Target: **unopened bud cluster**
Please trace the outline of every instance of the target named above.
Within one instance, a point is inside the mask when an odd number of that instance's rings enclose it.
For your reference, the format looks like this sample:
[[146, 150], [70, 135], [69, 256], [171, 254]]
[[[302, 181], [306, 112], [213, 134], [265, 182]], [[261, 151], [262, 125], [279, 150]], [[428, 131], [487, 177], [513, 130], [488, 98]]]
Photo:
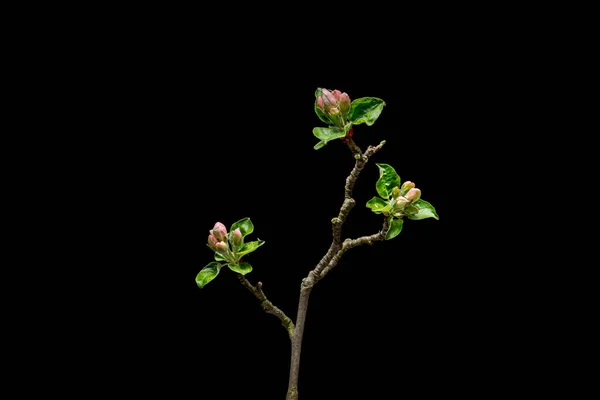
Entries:
[[415, 184], [411, 181], [407, 181], [399, 187], [395, 187], [392, 191], [392, 207], [393, 205], [392, 214], [395, 217], [400, 217], [406, 214], [405, 210], [418, 200], [420, 199], [421, 195], [421, 189], [415, 188]]
[[216, 222], [212, 230], [209, 231], [208, 242], [208, 246], [214, 251], [222, 255], [225, 259], [229, 259], [232, 255], [230, 248], [232, 247], [236, 249], [240, 248], [243, 243], [243, 237], [239, 227], [237, 228], [228, 236], [226, 227], [221, 222]]
[[322, 89], [322, 94], [317, 99], [317, 107], [323, 111], [330, 119], [334, 125], [343, 128], [347, 120], [351, 104], [348, 94], [340, 91], [336, 89], [331, 92], [326, 89]]

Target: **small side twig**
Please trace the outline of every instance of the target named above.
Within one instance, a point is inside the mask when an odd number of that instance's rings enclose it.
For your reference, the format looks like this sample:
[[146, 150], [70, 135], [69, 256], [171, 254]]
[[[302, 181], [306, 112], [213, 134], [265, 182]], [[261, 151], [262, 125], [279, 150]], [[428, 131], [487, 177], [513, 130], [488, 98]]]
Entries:
[[383, 227], [381, 231], [375, 234], [354, 239], [346, 239], [343, 244], [340, 250], [333, 256], [331, 260], [327, 265], [320, 273], [318, 277], [319, 280], [323, 278], [326, 274], [338, 264], [339, 260], [346, 251], [352, 248], [356, 247], [360, 245], [367, 244], [371, 245], [373, 242], [385, 240], [387, 232], [389, 228], [387, 216], [384, 220]]
[[295, 327], [293, 321], [282, 311], [271, 303], [267, 298], [262, 289], [262, 282], [258, 282], [257, 286], [253, 286], [244, 275], [238, 273], [238, 278], [243, 285], [259, 300], [264, 311], [270, 314], [275, 316], [281, 320], [282, 324], [288, 332], [291, 341]]

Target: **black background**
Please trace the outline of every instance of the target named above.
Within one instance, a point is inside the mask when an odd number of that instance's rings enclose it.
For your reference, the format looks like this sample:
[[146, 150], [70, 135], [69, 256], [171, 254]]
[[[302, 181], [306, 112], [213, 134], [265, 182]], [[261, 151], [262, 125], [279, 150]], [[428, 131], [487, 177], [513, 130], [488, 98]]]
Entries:
[[357, 204], [344, 226], [343, 237], [353, 238], [378, 232], [383, 220], [364, 206], [376, 194], [377, 162], [392, 164], [403, 179], [414, 181], [422, 191], [422, 196], [436, 207], [441, 220], [407, 221], [399, 238], [357, 248], [347, 253], [334, 271], [315, 288], [311, 296], [302, 353], [300, 392], [305, 399], [328, 399], [360, 394], [372, 398], [392, 396], [400, 385], [412, 388], [460, 384], [446, 377], [466, 353], [463, 348], [485, 328], [470, 329], [482, 310], [465, 288], [472, 272], [460, 256], [468, 239], [457, 226], [459, 211], [451, 205], [461, 189], [456, 172], [455, 133], [461, 129], [456, 124], [455, 87], [448, 83], [447, 70], [429, 66], [402, 73], [399, 65], [380, 66], [367, 64], [360, 66], [348, 61], [347, 69], [362, 68], [355, 78], [328, 73], [306, 80], [302, 71], [288, 71], [283, 64], [273, 63], [267, 71], [239, 75], [203, 90], [201, 85], [175, 91], [189, 101], [174, 100], [182, 109], [168, 108], [172, 123], [165, 126], [164, 135], [153, 135], [149, 147], [142, 144], [136, 151], [145, 155], [133, 170], [129, 185], [143, 184], [145, 194], [130, 205], [135, 232], [142, 232], [141, 244], [133, 231], [131, 239], [140, 247], [129, 266], [139, 274], [137, 285], [145, 286], [132, 315], [152, 338], [147, 351], [154, 376], [173, 390], [210, 388], [211, 399], [253, 395], [262, 399], [282, 399], [287, 389], [291, 343], [277, 319], [263, 312], [257, 301], [227, 269], [201, 291], [193, 278], [213, 257], [205, 244], [209, 231], [217, 220], [227, 225], [248, 216], [256, 226], [251, 238], [266, 240], [266, 244], [245, 259], [255, 268], [247, 277], [252, 282], [262, 281], [268, 298], [295, 320], [300, 282], [325, 253], [331, 241], [331, 218], [336, 216], [343, 201], [345, 179], [355, 163], [348, 148], [338, 139], [316, 152], [311, 128], [322, 125], [312, 110], [316, 87], [338, 88], [354, 98], [375, 96], [387, 102], [381, 116], [374, 126], [358, 125], [353, 138], [362, 149], [386, 140], [386, 145], [367, 165], [353, 191]]
[[108, 207], [97, 215], [100, 224], [115, 224], [96, 249], [107, 288], [107, 309], [100, 305], [102, 316], [111, 322], [96, 326], [104, 335], [99, 347], [100, 357], [110, 357], [113, 366], [106, 379], [109, 384], [123, 382], [132, 393], [147, 390], [175, 398], [196, 397], [215, 399], [253, 396], [264, 400], [284, 398], [287, 388], [291, 343], [277, 319], [263, 312], [258, 302], [227, 269], [202, 290], [195, 285], [195, 275], [214, 258], [205, 241], [216, 220], [228, 226], [241, 218], [250, 217], [256, 229], [249, 239], [264, 239], [267, 244], [245, 258], [255, 268], [247, 277], [254, 284], [260, 280], [269, 299], [295, 320], [301, 279], [316, 265], [331, 244], [331, 218], [336, 216], [343, 201], [345, 179], [355, 163], [348, 148], [338, 139], [316, 152], [312, 128], [323, 125], [313, 111], [315, 89], [320, 86], [347, 92], [352, 99], [369, 96], [382, 98], [387, 104], [374, 126], [355, 126], [354, 139], [361, 148], [388, 141], [365, 167], [353, 191], [357, 204], [344, 225], [342, 236], [353, 238], [378, 232], [383, 220], [364, 206], [376, 194], [377, 162], [392, 164], [403, 180], [412, 180], [422, 191], [422, 198], [435, 205], [441, 220], [406, 221], [402, 233], [392, 240], [350, 250], [338, 265], [312, 292], [303, 344], [299, 391], [303, 399], [388, 398], [402, 391], [426, 393], [473, 390], [471, 382], [493, 378], [487, 367], [508, 342], [496, 340], [504, 314], [497, 306], [506, 298], [491, 298], [503, 273], [480, 267], [491, 259], [476, 233], [465, 226], [465, 198], [473, 186], [463, 172], [473, 168], [485, 144], [464, 144], [481, 128], [486, 108], [482, 104], [480, 76], [472, 70], [472, 60], [447, 44], [434, 47], [398, 48], [398, 55], [363, 57], [343, 54], [338, 57], [290, 52], [213, 55], [204, 47], [200, 56], [174, 50], [152, 66], [141, 63], [119, 72], [122, 96], [110, 112], [127, 115], [127, 123], [118, 125], [123, 139], [104, 161], [104, 189], [100, 196]]

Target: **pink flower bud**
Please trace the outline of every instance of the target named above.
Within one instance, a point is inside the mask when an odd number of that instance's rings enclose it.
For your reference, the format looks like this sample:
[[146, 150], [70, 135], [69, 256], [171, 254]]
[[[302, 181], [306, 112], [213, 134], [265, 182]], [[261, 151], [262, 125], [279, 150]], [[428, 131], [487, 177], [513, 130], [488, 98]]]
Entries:
[[421, 193], [420, 189], [415, 188], [411, 188], [405, 196], [406, 198], [412, 202], [419, 200]]
[[216, 245], [218, 242], [215, 237], [212, 234], [208, 236], [208, 245], [213, 251], [216, 250]]
[[332, 104], [327, 97], [323, 96], [321, 98], [323, 102], [324, 110], [324, 111], [328, 112], [334, 105], [335, 107], [335, 103]]
[[402, 184], [402, 189], [407, 191], [415, 187], [415, 185], [414, 183], [410, 181], [407, 181]]
[[322, 89], [322, 94], [324, 98], [324, 102], [326, 100], [333, 106], [337, 104], [337, 100], [336, 99], [331, 92], [326, 89]]
[[395, 210], [399, 210], [401, 209], [405, 206], [410, 203], [410, 199], [409, 201], [407, 198], [400, 196], [395, 200], [394, 207]]
[[338, 100], [341, 112], [345, 116], [347, 115], [349, 111], [351, 106], [351, 102], [349, 96], [344, 92], [339, 96]]
[[405, 195], [409, 190], [415, 187], [415, 185], [414, 183], [410, 181], [406, 181], [401, 187], [401, 195]]
[[319, 107], [322, 111], [324, 108], [323, 99], [320, 95], [317, 99], [317, 103], [318, 109]]
[[218, 242], [215, 246], [217, 251], [221, 253], [223, 253], [227, 251], [227, 244], [224, 242]]
[[221, 230], [226, 236], [227, 233], [227, 229], [224, 224], [220, 223], [221, 222], [216, 222], [213, 228], [213, 229], [217, 229], [217, 228]]
[[340, 100], [340, 95], [342, 94], [341, 91], [340, 91], [336, 89], [332, 93], [335, 99], [338, 101]]
[[240, 228], [236, 228], [233, 232], [233, 240], [235, 245], [238, 246], [242, 243], [243, 236], [242, 235]]
[[225, 227], [222, 223], [218, 222], [217, 222], [212, 230], [210, 230], [210, 234], [216, 238], [218, 242], [222, 242], [226, 239], [227, 231]]
[[335, 115], [339, 114], [340, 112], [338, 108], [333, 107], [330, 111], [330, 115], [334, 116]]

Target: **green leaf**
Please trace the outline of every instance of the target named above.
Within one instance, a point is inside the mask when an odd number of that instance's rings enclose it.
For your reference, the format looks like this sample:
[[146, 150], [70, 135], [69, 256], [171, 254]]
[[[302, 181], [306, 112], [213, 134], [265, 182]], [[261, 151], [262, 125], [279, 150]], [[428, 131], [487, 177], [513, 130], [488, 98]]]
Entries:
[[314, 147], [315, 150], [317, 150], [325, 146], [326, 143], [322, 141], [319, 141]]
[[247, 235], [252, 233], [254, 229], [253, 223], [251, 222], [250, 218], [245, 218], [238, 221], [231, 226], [230, 231], [233, 231], [239, 227], [242, 234], [242, 237], [245, 237]]
[[332, 122], [330, 118], [325, 114], [325, 112], [318, 107], [317, 104], [316, 99], [314, 105], [315, 112], [319, 119], [323, 122], [329, 125], [333, 123]]
[[242, 256], [252, 252], [254, 251], [265, 243], [266, 242], [262, 240], [258, 240], [256, 241], [249, 242], [245, 244], [244, 244], [240, 250], [237, 254], [238, 256]]
[[231, 264], [233, 263], [228, 264], [228, 266], [232, 271], [237, 272], [243, 275], [245, 275], [250, 272], [252, 271], [252, 267], [249, 263], [245, 262], [244, 262], [240, 264]]
[[388, 199], [391, 195], [393, 188], [400, 185], [400, 176], [396, 172], [393, 167], [387, 164], [375, 164], [379, 167], [380, 177], [376, 183], [376, 189], [379, 195], [383, 198]]
[[222, 255], [216, 252], [214, 254], [214, 259], [217, 261], [227, 261]]
[[351, 107], [348, 118], [355, 125], [365, 123], [369, 126], [373, 125], [381, 113], [385, 102], [379, 98], [371, 97], [357, 98], [351, 103]]
[[317, 88], [315, 92], [315, 98], [317, 98], [322, 95], [322, 88]]
[[379, 214], [383, 212], [387, 212], [391, 210], [392, 206], [388, 204], [382, 199], [378, 197], [374, 197], [366, 203], [366, 206], [371, 209], [371, 210], [377, 214]]
[[328, 141], [343, 137], [346, 135], [345, 130], [336, 127], [332, 128], [327, 128], [317, 127], [313, 129], [313, 134], [318, 138], [327, 144]]
[[434, 207], [426, 201], [422, 200], [418, 200], [412, 204], [418, 211], [413, 214], [407, 215], [408, 218], [412, 220], [420, 220], [428, 218], [434, 218], [439, 221], [439, 217], [436, 212]]
[[389, 224], [389, 229], [386, 235], [386, 240], [389, 240], [395, 237], [401, 232], [403, 224], [403, 220], [401, 219], [396, 219], [392, 217], [390, 217]]
[[196, 277], [196, 282], [200, 289], [202, 288], [211, 281], [218, 275], [220, 270], [222, 266], [219, 262], [211, 262], [204, 267], [198, 274]]

